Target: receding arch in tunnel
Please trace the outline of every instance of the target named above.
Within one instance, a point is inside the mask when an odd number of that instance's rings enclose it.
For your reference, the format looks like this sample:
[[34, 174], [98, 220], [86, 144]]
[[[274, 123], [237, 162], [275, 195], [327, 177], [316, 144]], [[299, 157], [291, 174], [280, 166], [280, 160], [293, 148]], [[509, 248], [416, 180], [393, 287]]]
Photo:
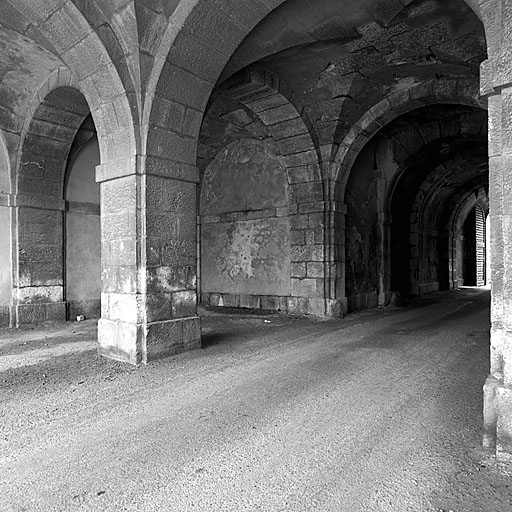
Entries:
[[488, 187], [487, 142], [487, 112], [477, 107], [457, 104], [435, 104], [418, 108], [396, 118], [382, 129], [367, 143], [354, 162], [346, 185], [345, 200], [347, 210], [345, 232], [346, 258], [346, 290], [349, 311], [387, 303], [395, 291], [404, 297], [416, 296], [434, 291], [452, 288], [459, 284], [453, 274], [458, 272], [453, 254], [454, 241], [462, 230], [461, 223], [454, 225], [454, 214], [467, 196], [474, 197], [475, 191], [484, 190]]
[[[459, 285], [458, 274], [464, 261], [460, 259], [461, 247], [458, 256], [454, 256], [455, 241], [462, 236], [463, 224], [459, 213], [458, 221], [450, 223], [465, 197], [470, 197], [488, 188], [487, 139], [486, 111], [475, 108], [452, 106], [430, 108], [430, 113], [439, 117], [441, 124], [449, 124], [459, 116], [460, 128], [459, 134], [440, 131], [439, 137], [423, 147], [408, 160], [397, 175], [389, 198], [390, 234], [391, 289], [406, 297], [422, 295], [433, 291], [449, 289]], [[419, 109], [421, 115], [430, 115], [425, 109]]]

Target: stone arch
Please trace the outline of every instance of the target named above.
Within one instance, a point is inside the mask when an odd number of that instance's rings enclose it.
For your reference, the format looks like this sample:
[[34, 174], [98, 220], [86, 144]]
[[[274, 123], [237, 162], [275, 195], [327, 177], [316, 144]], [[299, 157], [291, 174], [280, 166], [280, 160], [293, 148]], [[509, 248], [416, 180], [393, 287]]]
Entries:
[[27, 119], [21, 138], [16, 177], [16, 226], [17, 230], [16, 245], [18, 258], [14, 269], [16, 293], [15, 321], [17, 325], [55, 319], [64, 319], [66, 315], [64, 272], [64, 215], [65, 210], [64, 189], [66, 165], [72, 144], [78, 131], [84, 120], [89, 114], [89, 107], [85, 98], [80, 91], [72, 86], [74, 82], [69, 74], [63, 73], [59, 84], [48, 82], [42, 89], [40, 95], [42, 100], [36, 108], [32, 108], [32, 117]]
[[[220, 93], [225, 94], [241, 103], [254, 113], [268, 130], [280, 151], [286, 169], [289, 182], [292, 186], [300, 183], [317, 182], [321, 184], [322, 157], [317, 136], [300, 101], [286, 83], [278, 75], [262, 67], [252, 66], [227, 80], [222, 86]], [[324, 190], [318, 189], [310, 198], [311, 202], [324, 200]], [[297, 198], [302, 196], [297, 190]]]
[[372, 137], [380, 130], [395, 119], [402, 115], [424, 106], [440, 104], [456, 104], [482, 108], [486, 108], [485, 104], [479, 100], [479, 84], [477, 79], [434, 80], [403, 91], [395, 92], [382, 100], [363, 115], [356, 124], [352, 126], [333, 156], [332, 173], [335, 184], [334, 197], [342, 199], [347, 181], [354, 162], [361, 150]]
[[[189, 90], [198, 100], [208, 82], [211, 90], [227, 61], [244, 37], [271, 12], [287, 0], [244, 0], [237, 3], [237, 8], [233, 9], [231, 0], [219, 0], [212, 4], [199, 0], [190, 0], [176, 5], [171, 4], [166, 14], [169, 19], [166, 27], [161, 35], [148, 82], [143, 120], [143, 125], [148, 125], [155, 107], [153, 103], [157, 98], [159, 85], [163, 75], [173, 75], [190, 86]], [[492, 21], [483, 16], [479, 4], [479, 0], [464, 0], [479, 18], [483, 20], [484, 26]], [[206, 71], [206, 79], [202, 81], [197, 79], [202, 75], [193, 72], [201, 68]], [[172, 49], [172, 61], [182, 69], [172, 70], [168, 60]], [[415, 0], [402, 0], [403, 9]], [[195, 55], [192, 63], [190, 57], [190, 47]], [[176, 89], [181, 87], [176, 82]], [[189, 74], [196, 74], [195, 78]], [[209, 24], [203, 21], [210, 20]], [[208, 30], [203, 29], [207, 26]]]
[[[323, 243], [324, 188], [321, 173], [321, 154], [316, 136], [299, 100], [282, 79], [270, 71], [260, 67], [252, 66], [227, 80], [215, 93], [215, 97], [227, 97], [240, 104], [261, 123], [278, 152], [286, 183], [286, 204], [278, 204], [276, 208], [268, 205], [263, 213], [268, 217], [268, 211], [276, 211], [265, 223], [272, 222], [275, 233], [275, 243], [288, 255], [280, 260], [288, 260], [286, 272], [288, 282], [286, 286], [277, 276], [273, 281], [281, 283], [274, 293], [254, 295], [248, 300], [245, 295], [238, 297], [221, 297], [222, 301], [232, 304], [249, 304], [253, 307], [294, 311], [295, 302], [286, 297], [300, 297], [302, 312], [309, 312], [314, 308], [323, 314]], [[219, 294], [211, 294], [206, 298], [210, 303], [212, 295], [216, 304]], [[257, 218], [258, 211], [253, 211], [250, 218]], [[238, 216], [247, 215], [247, 212], [237, 212]], [[286, 249], [282, 246], [284, 241], [290, 246]], [[290, 252], [293, 262], [290, 269]], [[202, 186], [201, 197], [206, 192]], [[273, 185], [269, 181], [267, 188]], [[310, 249], [305, 249], [307, 243]]]
[[[189, 116], [197, 116], [194, 112], [202, 113], [219, 75], [235, 49], [250, 31], [269, 13], [286, 0], [272, 0], [268, 2], [245, 0], [238, 2], [235, 10], [229, 1], [221, 1], [210, 4], [201, 0], [190, 0], [178, 4], [170, 15], [168, 24], [157, 50], [148, 83], [147, 94], [143, 117], [143, 125], [153, 124], [152, 120], [157, 112], [168, 105], [166, 100], [176, 101], [190, 110]], [[174, 83], [173, 91], [163, 92], [164, 83]], [[194, 128], [196, 137], [199, 130], [199, 125]], [[194, 53], [194, 59], [190, 59], [190, 53]]]
[[42, 45], [58, 55], [79, 82], [80, 90], [86, 99], [98, 129], [102, 163], [112, 162], [119, 158], [125, 159], [128, 155], [135, 155], [137, 151], [137, 139], [132, 111], [121, 80], [110, 56], [98, 36], [71, 0], [58, 0], [47, 5], [36, 5], [28, 0], [9, 0], [10, 7], [29, 25], [33, 25], [36, 40], [40, 40]]
[[[457, 241], [461, 232], [450, 220], [460, 208], [461, 203], [467, 196], [483, 186], [482, 174], [487, 168], [487, 164], [482, 162], [481, 155], [473, 155], [470, 149], [465, 155], [458, 155], [433, 169], [417, 192], [411, 208], [409, 223], [410, 227], [409, 240], [410, 259], [409, 280], [412, 295], [420, 295], [434, 291], [456, 287], [458, 282], [454, 276], [457, 272]], [[461, 173], [465, 169], [467, 175], [465, 183], [457, 186]], [[435, 247], [437, 252], [429, 255], [426, 251], [427, 247]], [[432, 277], [433, 264], [437, 269], [437, 277]]]

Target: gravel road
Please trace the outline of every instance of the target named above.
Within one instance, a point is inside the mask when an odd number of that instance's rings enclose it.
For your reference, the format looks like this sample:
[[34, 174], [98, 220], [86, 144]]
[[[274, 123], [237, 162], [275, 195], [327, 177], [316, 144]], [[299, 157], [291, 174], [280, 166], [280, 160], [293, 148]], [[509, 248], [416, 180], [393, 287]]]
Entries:
[[484, 289], [466, 289], [433, 296], [412, 306], [362, 312], [341, 320], [321, 321], [277, 316], [208, 313], [203, 317], [204, 349], [137, 368], [95, 356], [95, 321], [44, 326], [41, 330], [0, 331], [0, 511], [275, 511], [398, 512], [403, 511], [512, 512], [512, 468], [497, 463], [480, 449], [483, 384], [489, 370], [489, 291]]

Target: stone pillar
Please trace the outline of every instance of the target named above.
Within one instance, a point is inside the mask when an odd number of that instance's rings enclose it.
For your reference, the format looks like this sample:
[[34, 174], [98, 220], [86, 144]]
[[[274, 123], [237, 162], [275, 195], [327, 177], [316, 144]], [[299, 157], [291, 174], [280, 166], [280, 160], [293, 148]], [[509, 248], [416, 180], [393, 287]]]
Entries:
[[346, 262], [345, 245], [345, 225], [347, 209], [346, 204], [336, 201], [332, 201], [326, 205], [326, 209], [329, 221], [327, 225], [327, 262], [326, 285], [327, 307], [333, 312], [331, 316], [343, 316], [347, 314], [348, 308], [348, 300], [346, 296], [345, 267]]
[[491, 323], [490, 374], [484, 385], [484, 427], [483, 444], [486, 449], [496, 450], [497, 460], [512, 461], [512, 172], [512, 127], [510, 123], [512, 116], [512, 89], [510, 85], [500, 87], [496, 84], [502, 82], [495, 73], [495, 67], [493, 61], [487, 61], [482, 64], [482, 75], [481, 79], [482, 93], [488, 96], [489, 124], [489, 183], [490, 217], [491, 293]]
[[0, 190], [0, 327], [15, 327], [15, 315], [13, 310], [12, 312], [13, 300], [12, 271], [11, 261], [12, 257], [12, 231], [11, 226], [14, 221], [13, 216], [13, 209], [10, 205], [12, 196]]
[[30, 324], [53, 320], [66, 320], [66, 308], [64, 300], [64, 260], [63, 231], [64, 201], [42, 196], [12, 195], [8, 204], [14, 209], [12, 221], [16, 227], [16, 241], [13, 262], [14, 268], [12, 314], [11, 325], [18, 327], [25, 324]]
[[146, 163], [143, 157], [135, 157], [125, 161], [99, 166], [97, 170], [97, 179], [101, 184], [102, 268], [102, 316], [98, 324], [99, 353], [108, 357], [133, 363], [143, 362], [200, 347], [200, 322], [197, 314], [196, 291], [196, 182], [166, 177], [165, 170], [160, 169], [160, 175], [146, 173]]
[[379, 176], [376, 180], [377, 204], [378, 211], [377, 216], [379, 239], [379, 252], [378, 256], [379, 260], [379, 277], [378, 300], [379, 306], [384, 306], [388, 304], [391, 298], [390, 285], [390, 215], [385, 211], [385, 204], [389, 183], [382, 175], [378, 169]]

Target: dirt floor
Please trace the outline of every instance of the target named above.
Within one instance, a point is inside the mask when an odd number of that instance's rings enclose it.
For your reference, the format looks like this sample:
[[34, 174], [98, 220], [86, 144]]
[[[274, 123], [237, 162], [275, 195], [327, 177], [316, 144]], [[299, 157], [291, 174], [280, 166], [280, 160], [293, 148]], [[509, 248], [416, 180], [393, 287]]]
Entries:
[[203, 349], [139, 368], [96, 357], [95, 321], [49, 325], [33, 329], [0, 331], [0, 511], [318, 511], [361, 512], [365, 511], [512, 512], [512, 468], [499, 464], [480, 450], [482, 401], [482, 386], [488, 372], [489, 321], [488, 290], [465, 289], [433, 296], [413, 306], [358, 313], [343, 320], [317, 321], [273, 315], [219, 314], [211, 312], [203, 314]]

